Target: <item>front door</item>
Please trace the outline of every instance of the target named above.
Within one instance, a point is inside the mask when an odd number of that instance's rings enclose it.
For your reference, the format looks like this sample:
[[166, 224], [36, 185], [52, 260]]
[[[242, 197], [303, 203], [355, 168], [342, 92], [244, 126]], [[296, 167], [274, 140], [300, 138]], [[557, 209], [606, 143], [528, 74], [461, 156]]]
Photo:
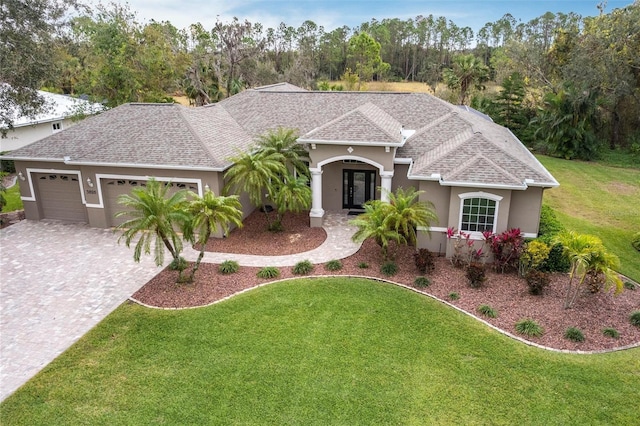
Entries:
[[361, 209], [363, 204], [367, 201], [373, 199], [375, 194], [375, 179], [376, 175], [375, 171], [367, 170], [343, 170], [343, 208], [352, 209]]

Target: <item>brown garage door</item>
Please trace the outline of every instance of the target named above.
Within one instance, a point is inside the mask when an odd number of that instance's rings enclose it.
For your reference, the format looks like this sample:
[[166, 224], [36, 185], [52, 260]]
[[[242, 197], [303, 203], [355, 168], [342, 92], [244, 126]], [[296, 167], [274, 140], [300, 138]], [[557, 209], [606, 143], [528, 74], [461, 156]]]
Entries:
[[42, 212], [43, 218], [60, 220], [72, 222], [87, 222], [87, 215], [86, 208], [82, 202], [81, 189], [78, 179], [78, 175], [74, 174], [48, 173], [38, 173], [33, 175], [37, 186], [39, 204]]
[[[121, 179], [104, 179], [101, 184], [103, 193], [104, 204], [107, 214], [109, 226], [116, 226], [131, 218], [130, 216], [115, 217], [115, 213], [125, 210], [124, 206], [118, 203], [119, 196], [123, 194], [130, 194], [134, 188], [147, 185], [145, 180]], [[197, 192], [197, 185], [192, 183], [176, 182], [171, 182], [172, 187], [176, 189], [188, 189]]]

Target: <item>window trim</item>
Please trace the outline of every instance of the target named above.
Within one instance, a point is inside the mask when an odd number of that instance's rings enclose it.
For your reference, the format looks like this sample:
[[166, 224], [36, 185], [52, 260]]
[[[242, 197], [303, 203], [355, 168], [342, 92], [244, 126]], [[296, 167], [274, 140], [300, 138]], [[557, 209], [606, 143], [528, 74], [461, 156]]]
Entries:
[[[52, 125], [52, 133], [56, 133], [62, 131], [63, 129], [63, 122], [61, 121], [54, 121], [56, 122], [52, 122], [51, 127]], [[57, 125], [57, 129], [56, 127]]]
[[465, 200], [477, 198], [490, 200], [495, 202], [495, 207], [494, 218], [492, 228], [492, 233], [496, 233], [497, 229], [500, 201], [504, 198], [495, 194], [483, 192], [470, 192], [466, 193], [462, 193], [457, 196], [460, 198], [459, 210], [458, 227], [460, 231], [470, 234], [472, 239], [484, 239], [482, 232], [476, 231], [466, 231], [462, 229], [462, 221], [464, 205]]

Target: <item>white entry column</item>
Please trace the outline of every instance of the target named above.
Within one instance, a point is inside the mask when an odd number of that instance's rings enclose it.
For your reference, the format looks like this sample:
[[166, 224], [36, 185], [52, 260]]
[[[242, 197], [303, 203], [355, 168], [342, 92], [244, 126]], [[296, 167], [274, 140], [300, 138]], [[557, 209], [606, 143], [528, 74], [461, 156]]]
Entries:
[[392, 180], [394, 173], [393, 171], [386, 171], [380, 172], [381, 182], [381, 187], [382, 189], [381, 194], [381, 198], [380, 198], [382, 202], [389, 202], [389, 198], [388, 194], [391, 192], [392, 184]]
[[322, 168], [310, 168], [311, 178], [312, 204], [310, 214], [311, 227], [322, 227], [322, 219], [324, 215], [324, 211], [322, 207]]

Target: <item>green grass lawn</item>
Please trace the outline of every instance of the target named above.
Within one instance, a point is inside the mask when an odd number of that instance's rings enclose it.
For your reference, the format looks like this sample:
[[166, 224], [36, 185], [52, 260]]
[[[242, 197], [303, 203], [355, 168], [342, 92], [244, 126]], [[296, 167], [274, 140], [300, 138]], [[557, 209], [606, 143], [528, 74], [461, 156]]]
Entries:
[[23, 204], [20, 195], [19, 185], [17, 184], [6, 190], [4, 195], [6, 202], [6, 204], [2, 210], [2, 212], [9, 212], [17, 210], [21, 210], [23, 208]]
[[297, 280], [266, 286], [208, 308], [178, 311], [151, 310], [127, 302], [0, 405], [0, 422], [4, 425], [87, 424], [305, 424], [546, 424], [632, 424], [637, 422], [637, 398], [640, 387], [640, 349], [600, 355], [567, 355], [536, 349], [503, 336], [480, 323], [436, 301], [392, 285], [358, 279], [326, 278]]
[[560, 187], [545, 191], [544, 201], [556, 211], [558, 218], [566, 228], [581, 233], [587, 233], [600, 237], [609, 251], [617, 255], [621, 261], [620, 272], [640, 282], [640, 253], [631, 247], [631, 239], [634, 233], [640, 231], [640, 169], [612, 167], [598, 163], [571, 161], [542, 156], [537, 157], [560, 183]]

